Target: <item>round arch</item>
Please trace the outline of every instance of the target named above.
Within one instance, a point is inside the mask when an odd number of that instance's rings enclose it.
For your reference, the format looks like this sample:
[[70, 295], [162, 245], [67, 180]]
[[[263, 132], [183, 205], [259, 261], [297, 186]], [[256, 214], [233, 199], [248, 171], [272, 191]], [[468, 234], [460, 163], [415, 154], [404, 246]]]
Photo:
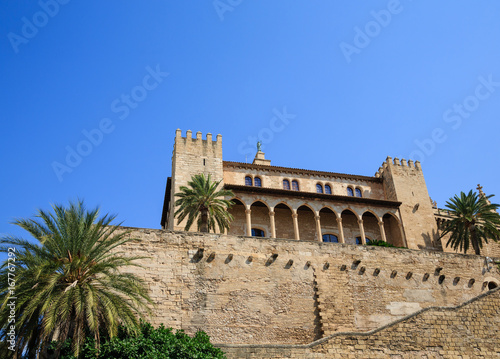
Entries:
[[316, 224], [316, 213], [314, 209], [308, 204], [303, 204], [298, 207], [296, 211], [298, 219], [299, 231], [300, 239], [310, 241], [318, 241], [318, 236]]
[[350, 208], [346, 208], [341, 211], [342, 224], [344, 236], [344, 242], [348, 244], [356, 244], [356, 237], [360, 236], [359, 224], [358, 223], [359, 216], [355, 211]]
[[394, 214], [390, 212], [386, 212], [382, 217], [384, 229], [387, 241], [389, 243], [397, 247], [404, 247], [405, 244], [400, 227], [400, 222], [398, 218]]
[[[382, 240], [382, 236], [379, 224], [379, 217], [374, 213], [370, 210], [368, 210], [363, 213], [362, 217], [364, 230], [365, 234], [365, 238], [372, 240]], [[366, 242], [368, 243], [368, 239]]]

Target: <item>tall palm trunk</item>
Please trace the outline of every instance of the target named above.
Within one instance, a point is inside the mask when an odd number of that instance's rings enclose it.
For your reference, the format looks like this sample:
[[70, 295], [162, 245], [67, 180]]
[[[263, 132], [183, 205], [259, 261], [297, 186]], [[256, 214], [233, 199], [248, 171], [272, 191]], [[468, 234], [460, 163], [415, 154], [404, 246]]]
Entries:
[[472, 224], [470, 228], [471, 239], [472, 245], [476, 255], [480, 255], [480, 249], [477, 236], [476, 229], [474, 224]]
[[200, 232], [207, 233], [208, 233], [208, 209], [206, 208], [202, 208], [200, 212], [201, 217]]

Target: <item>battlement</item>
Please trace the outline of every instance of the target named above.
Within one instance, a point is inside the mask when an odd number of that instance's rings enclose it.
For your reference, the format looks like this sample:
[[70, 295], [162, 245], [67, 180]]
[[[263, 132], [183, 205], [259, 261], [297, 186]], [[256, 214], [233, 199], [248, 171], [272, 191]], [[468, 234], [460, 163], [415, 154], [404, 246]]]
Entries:
[[374, 176], [378, 178], [382, 176], [384, 171], [387, 169], [391, 167], [397, 167], [401, 168], [405, 170], [410, 170], [421, 171], [421, 166], [419, 161], [418, 160], [414, 162], [413, 160], [409, 159], [410, 160], [396, 158], [392, 159], [389, 155], [375, 174]]
[[[192, 140], [190, 142], [203, 141], [202, 135], [201, 131], [196, 132], [196, 137], [192, 137], [192, 131], [187, 129], [186, 133], [186, 137], [182, 137], [182, 133], [181, 129], [177, 129], [176, 132], [175, 141], [176, 143], [180, 142], [179, 140], [183, 139], [185, 144], [188, 140]], [[217, 143], [218, 144], [222, 144], [222, 136], [221, 134], [217, 134], [216, 139], [215, 141], [212, 140], [212, 134], [207, 132], [205, 141], [209, 142], [213, 142]]]

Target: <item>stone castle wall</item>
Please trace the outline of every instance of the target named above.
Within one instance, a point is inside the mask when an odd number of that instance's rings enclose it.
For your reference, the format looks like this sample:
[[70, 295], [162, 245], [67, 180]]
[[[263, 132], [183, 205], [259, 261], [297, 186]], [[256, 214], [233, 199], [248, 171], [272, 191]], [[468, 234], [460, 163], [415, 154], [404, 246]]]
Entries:
[[206, 331], [214, 343], [237, 344], [305, 344], [340, 331], [363, 332], [374, 329], [424, 308], [438, 306], [456, 306], [486, 291], [482, 283], [493, 280], [499, 283], [500, 277], [496, 267], [487, 271], [483, 257], [435, 252], [290, 240], [179, 232], [134, 228], [129, 236], [138, 240], [126, 244], [126, 254], [150, 257], [140, 261], [142, 268], [129, 269], [145, 280], [156, 305], [151, 322], [156, 325], [163, 324], [178, 329], [183, 329], [192, 334], [199, 329]]
[[478, 358], [487, 359], [500, 357], [500, 291], [496, 289], [455, 308], [431, 308], [407, 317], [384, 328], [368, 333], [339, 333], [323, 339], [308, 345], [239, 346], [235, 345], [220, 345], [221, 349], [225, 352], [228, 358], [356, 358], [375, 359], [396, 358], [400, 359], [421, 358], [433, 358], [437, 359], [454, 358]]

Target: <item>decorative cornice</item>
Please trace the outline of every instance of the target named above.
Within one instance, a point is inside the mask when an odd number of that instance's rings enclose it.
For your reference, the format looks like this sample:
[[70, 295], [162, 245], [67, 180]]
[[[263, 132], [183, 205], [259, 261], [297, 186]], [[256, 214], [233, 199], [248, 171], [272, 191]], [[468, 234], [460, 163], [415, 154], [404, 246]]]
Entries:
[[248, 186], [225, 184], [223, 188], [237, 192], [273, 195], [283, 197], [308, 198], [318, 199], [330, 201], [364, 204], [383, 206], [386, 207], [399, 208], [402, 202], [366, 198], [362, 197], [356, 197], [324, 194], [309, 192], [305, 192], [262, 187]]
[[223, 168], [238, 168], [252, 170], [258, 170], [268, 172], [277, 172], [281, 173], [286, 172], [287, 174], [308, 175], [312, 175], [325, 177], [329, 178], [352, 179], [360, 181], [365, 181], [379, 183], [383, 182], [382, 178], [349, 174], [346, 174], [331, 172], [310, 170], [294, 168], [275, 166], [269, 166], [227, 161], [223, 161]]

